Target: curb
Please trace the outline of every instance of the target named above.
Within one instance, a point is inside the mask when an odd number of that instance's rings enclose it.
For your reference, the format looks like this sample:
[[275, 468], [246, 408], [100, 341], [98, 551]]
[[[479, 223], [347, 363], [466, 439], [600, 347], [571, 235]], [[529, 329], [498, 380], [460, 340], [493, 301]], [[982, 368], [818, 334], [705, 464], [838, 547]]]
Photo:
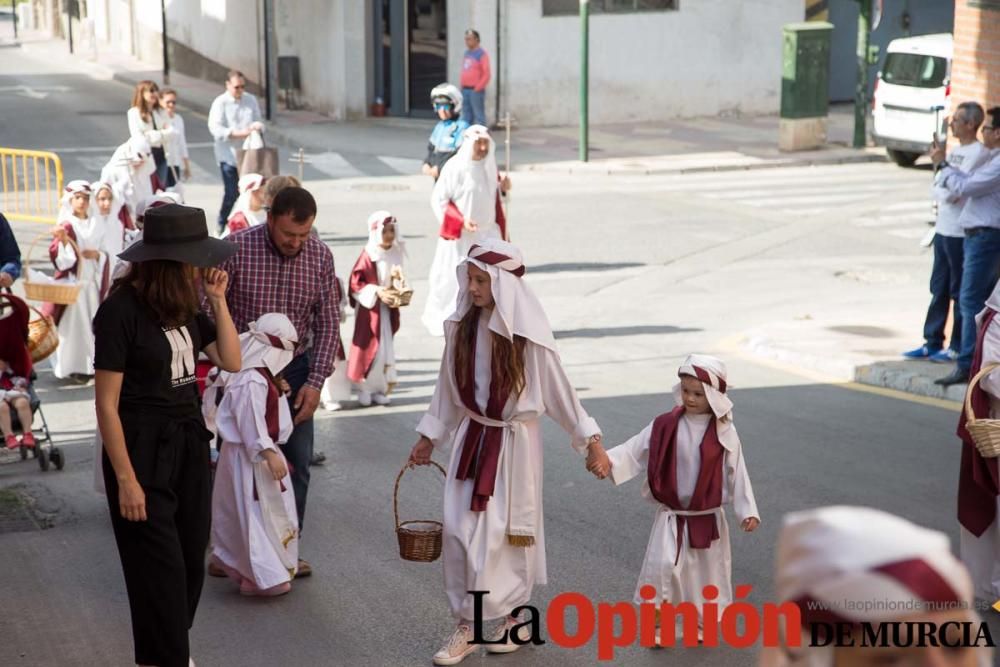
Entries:
[[958, 403], [964, 402], [966, 384], [944, 387], [934, 384], [934, 380], [950, 371], [950, 365], [927, 365], [937, 371], [933, 373], [923, 373], [899, 366], [901, 361], [883, 361], [859, 364], [849, 360], [818, 356], [777, 347], [766, 336], [754, 336], [743, 339], [741, 347], [759, 357], [792, 365], [807, 370], [821, 373], [842, 381], [890, 389], [914, 395]]

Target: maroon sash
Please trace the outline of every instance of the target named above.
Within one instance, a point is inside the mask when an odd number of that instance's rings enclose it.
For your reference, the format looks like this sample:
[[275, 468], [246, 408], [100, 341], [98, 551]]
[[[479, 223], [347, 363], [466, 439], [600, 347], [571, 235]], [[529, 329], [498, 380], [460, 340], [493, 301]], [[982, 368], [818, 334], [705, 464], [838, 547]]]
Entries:
[[[694, 492], [688, 506], [684, 508], [679, 499], [677, 489], [677, 463], [676, 438], [678, 425], [685, 411], [684, 406], [678, 406], [672, 412], [661, 415], [654, 420], [649, 452], [647, 473], [650, 490], [655, 499], [672, 510], [687, 511], [706, 511], [722, 506], [724, 449], [719, 441], [714, 417], [710, 422], [700, 445], [701, 460], [699, 473]], [[675, 565], [678, 561], [685, 531], [690, 547], [696, 549], [708, 549], [720, 536], [715, 514], [693, 516], [677, 515], [677, 551]]]
[[[379, 284], [377, 267], [366, 250], [363, 250], [352, 270], [350, 281], [349, 301], [355, 312], [355, 325], [347, 371], [348, 379], [359, 384], [368, 376], [380, 345], [381, 321], [381, 301], [376, 301], [375, 307], [370, 309], [361, 306], [351, 294], [360, 292], [366, 285]], [[389, 308], [391, 331], [396, 334], [400, 325], [400, 312], [398, 308]]]
[[[66, 309], [66, 305], [44, 302], [41, 309], [42, 313], [53, 318], [54, 323], [58, 325]], [[102, 302], [107, 295], [110, 285], [110, 261], [105, 261], [99, 285], [99, 298]], [[77, 257], [76, 263], [70, 268], [66, 270], [59, 270], [57, 267], [53, 277], [58, 280], [77, 275], [83, 257]], [[53, 239], [49, 247], [49, 253], [50, 259], [54, 265], [61, 243], [60, 239]], [[71, 223], [65, 221], [60, 226], [74, 242], [79, 243]]]
[[[957, 434], [962, 440], [962, 448], [958, 494], [958, 518], [961, 526], [979, 538], [996, 519], [996, 499], [1000, 491], [1000, 478], [997, 458], [985, 458], [980, 455], [966, 427], [967, 418], [964, 409], [960, 415]], [[977, 341], [970, 371], [970, 379], [981, 369], [983, 361], [983, 344], [986, 332], [998, 312], [988, 309], [977, 332]], [[990, 405], [989, 395], [977, 385], [972, 390], [971, 404], [976, 418], [989, 417]]]
[[[445, 240], [455, 240], [461, 237], [464, 225], [464, 217], [453, 201], [449, 201], [445, 211], [444, 216], [438, 235]], [[506, 218], [502, 202], [502, 195], [498, 185], [495, 201], [495, 221], [500, 229], [502, 239], [507, 240]]]
[[[265, 419], [268, 435], [276, 445], [280, 430], [279, 425], [279, 393], [270, 373], [266, 368], [259, 368], [255, 369], [267, 380], [267, 394], [265, 410]], [[253, 485], [253, 500], [259, 501], [256, 483], [256, 478], [254, 478]], [[283, 493], [286, 489], [282, 480], [278, 482]]]
[[[470, 510], [476, 512], [483, 511], [494, 491], [503, 433], [503, 428], [484, 425], [470, 418], [455, 476], [458, 480], [475, 479]], [[480, 410], [475, 399], [475, 356], [477, 335], [472, 336], [470, 358], [473, 362], [469, 364], [466, 378], [457, 378], [457, 368], [455, 378], [463, 404], [469, 411], [496, 421], [502, 420], [502, 412], [511, 388], [500, 386], [497, 379], [501, 374], [494, 363], [492, 370], [490, 392], [485, 415]]]

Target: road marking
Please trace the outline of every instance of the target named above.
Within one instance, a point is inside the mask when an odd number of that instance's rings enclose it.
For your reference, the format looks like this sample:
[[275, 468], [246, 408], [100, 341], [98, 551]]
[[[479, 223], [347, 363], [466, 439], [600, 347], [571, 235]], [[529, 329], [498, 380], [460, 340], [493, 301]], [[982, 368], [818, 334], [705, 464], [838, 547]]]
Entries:
[[[41, 149], [50, 152], [54, 152], [58, 154], [68, 154], [94, 152], [102, 152], [112, 154], [117, 150], [118, 146], [112, 146], [110, 147], [87, 147], [47, 148]], [[188, 148], [211, 148], [215, 146], [212, 142], [197, 142], [193, 143], [188, 143]]]
[[392, 169], [401, 174], [419, 174], [423, 161], [418, 159], [388, 156], [378, 156], [378, 159]]

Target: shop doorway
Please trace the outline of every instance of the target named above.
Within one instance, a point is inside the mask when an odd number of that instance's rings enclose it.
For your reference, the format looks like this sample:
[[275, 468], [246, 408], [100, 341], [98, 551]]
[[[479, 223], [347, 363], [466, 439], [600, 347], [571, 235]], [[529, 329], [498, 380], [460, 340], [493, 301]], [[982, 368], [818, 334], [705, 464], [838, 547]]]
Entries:
[[446, 0], [375, 0], [375, 70], [376, 96], [382, 99], [389, 114], [400, 116], [433, 116], [429, 96], [433, 87], [447, 80], [447, 33]]

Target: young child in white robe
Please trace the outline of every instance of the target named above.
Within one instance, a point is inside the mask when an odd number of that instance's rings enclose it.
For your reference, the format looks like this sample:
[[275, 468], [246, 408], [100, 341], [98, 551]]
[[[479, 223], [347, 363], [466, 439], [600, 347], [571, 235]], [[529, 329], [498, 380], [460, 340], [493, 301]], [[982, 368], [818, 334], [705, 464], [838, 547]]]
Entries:
[[347, 367], [348, 378], [358, 385], [360, 406], [387, 405], [391, 402], [388, 396], [397, 380], [394, 338], [400, 324], [400, 309], [390, 305], [391, 301], [385, 290], [392, 285], [393, 271], [397, 266], [401, 271], [404, 262], [405, 250], [396, 218], [388, 211], [380, 210], [370, 215], [366, 225], [369, 236], [368, 242], [353, 268], [350, 279], [350, 301], [355, 310], [355, 325]]
[[[762, 648], [759, 667], [881, 667], [894, 666], [987, 667], [992, 664], [991, 648], [984, 646], [938, 645], [938, 632], [929, 632], [927, 640], [915, 641], [916, 630], [885, 631], [881, 635], [886, 643], [862, 641], [860, 624], [915, 624], [931, 623], [937, 628], [945, 628], [947, 623], [972, 624], [972, 638], [981, 620], [975, 612], [972, 582], [965, 567], [951, 553], [948, 535], [921, 527], [894, 515], [869, 507], [829, 506], [786, 514], [776, 547], [775, 603], [784, 607], [789, 601], [800, 608], [801, 646], [788, 647], [791, 628], [785, 625], [790, 616], [780, 614], [779, 645]], [[811, 628], [816, 623], [854, 625], [854, 646], [810, 645]], [[962, 632], [945, 632], [957, 645]]]
[[268, 313], [249, 325], [249, 330], [241, 335], [242, 367], [238, 374], [221, 373], [205, 392], [203, 407], [207, 425], [216, 430], [223, 442], [216, 469], [212, 498], [212, 562], [238, 583], [241, 595], [272, 596], [285, 594], [290, 590], [298, 562], [298, 526], [293, 490], [288, 478], [288, 465], [278, 445], [286, 442], [293, 429], [289, 405], [275, 378], [293, 358], [297, 338], [295, 328], [284, 314]]
[[235, 232], [265, 223], [267, 219], [267, 214], [265, 196], [265, 186], [266, 180], [261, 174], [249, 173], [241, 176], [238, 182], [239, 195], [228, 217], [226, 226], [221, 235], [222, 239]]
[[[732, 403], [726, 394], [726, 366], [718, 359], [705, 355], [690, 355], [678, 371], [681, 382], [673, 388], [677, 408], [660, 416], [632, 439], [607, 451], [612, 479], [617, 486], [640, 474], [644, 475], [642, 495], [657, 504], [657, 512], [634, 596], [635, 603], [692, 602], [701, 610], [704, 586], [715, 585], [720, 593], [715, 601], [721, 609], [732, 601], [731, 554], [728, 526], [723, 506], [731, 502], [744, 532], [755, 531], [760, 521], [740, 441], [733, 424]], [[656, 593], [652, 599], [639, 595], [644, 586], [652, 586]], [[609, 471], [599, 467], [594, 471], [600, 478]], [[682, 637], [683, 628], [678, 625], [674, 638]], [[661, 638], [675, 630], [661, 628]]]
[[45, 304], [44, 312], [52, 317], [57, 325], [59, 344], [52, 358], [53, 373], [57, 378], [64, 379], [72, 376], [80, 380], [93, 376], [94, 341], [92, 323], [97, 310], [110, 288], [110, 276], [106, 237], [108, 233], [106, 226], [90, 215], [91, 188], [89, 181], [75, 180], [67, 184], [58, 217], [59, 224], [49, 249], [49, 254], [56, 271], [55, 278], [70, 279], [81, 286], [75, 301], [69, 305]]
[[515, 631], [524, 642], [525, 630], [511, 614], [514, 609], [529, 602], [535, 584], [545, 585], [547, 576], [542, 504], [542, 463], [541, 416], [547, 414], [571, 437], [571, 446], [580, 454], [587, 453], [589, 462], [603, 454], [599, 425], [585, 412], [563, 368], [548, 319], [539, 301], [522, 277], [526, 270], [519, 249], [496, 238], [470, 248], [468, 258], [457, 267], [458, 309], [445, 321], [446, 343], [440, 374], [430, 406], [416, 429], [422, 435], [411, 451], [410, 461], [419, 465], [429, 464], [433, 449], [452, 446], [444, 492], [443, 555], [445, 590], [457, 627], [433, 658], [435, 665], [455, 665], [479, 647], [471, 642], [475, 600], [469, 590], [491, 591], [482, 598], [482, 621], [503, 620], [488, 637], [497, 643], [487, 646], [490, 653], [509, 653], [520, 648], [510, 637]]

